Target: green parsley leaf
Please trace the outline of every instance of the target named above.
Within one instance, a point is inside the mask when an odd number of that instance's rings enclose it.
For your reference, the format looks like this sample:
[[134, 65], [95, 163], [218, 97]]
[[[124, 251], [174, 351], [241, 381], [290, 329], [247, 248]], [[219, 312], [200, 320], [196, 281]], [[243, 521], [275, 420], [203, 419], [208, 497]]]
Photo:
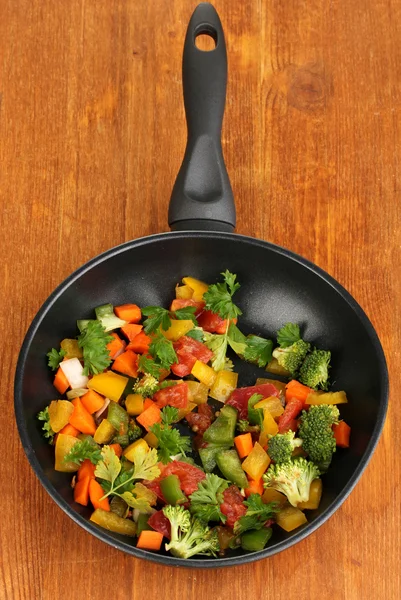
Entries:
[[116, 455], [113, 449], [111, 449], [109, 445], [102, 446], [101, 455], [101, 460], [97, 463], [95, 471], [95, 476], [99, 478], [103, 479], [109, 482], [112, 488], [115, 481], [121, 470], [121, 463], [119, 459]]
[[212, 351], [214, 355], [212, 359], [211, 364], [212, 368], [217, 371], [222, 370], [227, 368], [227, 360], [226, 356], [227, 348], [228, 338], [227, 334], [213, 334], [206, 332], [204, 334], [204, 342], [207, 347]]
[[261, 368], [265, 367], [272, 358], [273, 343], [272, 340], [265, 339], [261, 337], [254, 335], [249, 335], [246, 340], [247, 345], [243, 356], [246, 361], [257, 364]]
[[64, 458], [64, 462], [72, 462], [80, 465], [85, 459], [89, 459], [92, 463], [96, 465], [100, 461], [102, 457], [100, 447], [95, 444], [87, 439], [77, 441], [69, 452]]
[[247, 338], [239, 329], [234, 323], [230, 323], [228, 331], [228, 342], [230, 346], [238, 355], [243, 356], [244, 353], [247, 347]]
[[262, 409], [255, 409], [254, 407], [259, 401], [263, 399], [263, 395], [255, 393], [251, 396], [248, 401], [248, 417], [250, 424], [259, 426], [262, 431], [263, 424], [263, 419], [264, 417]]
[[142, 314], [148, 317], [143, 323], [145, 332], [148, 334], [157, 331], [161, 327], [165, 332], [171, 325], [171, 321], [168, 310], [162, 307], [156, 306], [148, 306], [143, 308], [142, 309]]
[[93, 374], [94, 375], [104, 371], [112, 363], [107, 345], [114, 338], [106, 332], [100, 321], [89, 321], [86, 327], [77, 338], [79, 347], [83, 349], [83, 356], [84, 362], [83, 375]]
[[228, 488], [229, 483], [225, 480], [214, 474], [208, 473], [205, 479], [198, 483], [198, 489], [190, 495], [190, 512], [200, 519], [205, 522], [212, 521], [220, 521], [225, 522], [226, 518], [220, 509], [220, 505], [223, 501], [223, 491]]
[[157, 467], [158, 459], [157, 450], [153, 448], [147, 452], [141, 453], [137, 452], [135, 456], [134, 463], [134, 472], [132, 478], [135, 479], [148, 480], [150, 481], [156, 478], [160, 475], [160, 470], [158, 466]]
[[149, 489], [145, 486], [138, 482], [133, 487], [131, 491], [126, 491], [121, 494], [121, 496], [129, 506], [134, 509], [137, 509], [141, 512], [148, 514], [152, 512], [152, 506], [156, 505], [157, 497], [156, 493]]
[[247, 513], [234, 524], [234, 533], [238, 535], [252, 529], [261, 529], [267, 521], [275, 517], [276, 512], [278, 512], [278, 508], [277, 503], [273, 502], [272, 503], [264, 504], [260, 495], [258, 494], [251, 494], [248, 499], [244, 501], [245, 506], [247, 506]]
[[160, 365], [156, 364], [155, 360], [144, 355], [140, 355], [138, 362], [138, 370], [144, 373], [147, 373], [157, 379], [160, 377], [161, 367]]
[[171, 341], [166, 339], [162, 334], [157, 334], [152, 340], [149, 347], [149, 352], [156, 361], [161, 368], [168, 369], [170, 368], [172, 364], [178, 362], [178, 359]]
[[224, 283], [211, 284], [203, 297], [206, 304], [206, 309], [218, 314], [224, 319], [231, 318], [235, 318], [242, 314], [242, 311], [232, 302], [232, 297], [235, 292], [240, 286], [240, 284], [235, 282], [236, 276], [227, 270], [223, 274]]
[[190, 337], [198, 341], [203, 342], [204, 340], [204, 333], [203, 329], [199, 327], [196, 327], [194, 328], [188, 332], [186, 334], [187, 337]]
[[177, 310], [174, 312], [176, 319], [181, 320], [192, 320], [195, 326], [197, 326], [197, 321], [195, 317], [195, 313], [197, 309], [195, 306], [188, 306]]
[[290, 347], [292, 344], [301, 339], [300, 330], [299, 325], [291, 323], [286, 323], [277, 333], [277, 342], [281, 348], [285, 348]]
[[37, 416], [37, 419], [44, 422], [42, 426], [43, 434], [44, 437], [48, 439], [50, 445], [51, 443], [52, 445], [55, 434], [50, 425], [50, 418], [48, 408], [47, 406], [44, 410], [39, 412]]
[[161, 414], [162, 422], [154, 425], [149, 430], [155, 435], [158, 440], [158, 454], [160, 461], [166, 464], [172, 460], [172, 456], [179, 454], [183, 454], [185, 457], [186, 452], [190, 452], [192, 448], [190, 438], [189, 436], [182, 436], [178, 430], [171, 427], [171, 424], [177, 420], [178, 416], [178, 408], [167, 406], [162, 409]]
[[58, 369], [59, 365], [66, 353], [63, 349], [60, 349], [60, 351], [58, 351], [54, 348], [53, 348], [47, 353], [48, 361], [48, 366], [54, 371]]

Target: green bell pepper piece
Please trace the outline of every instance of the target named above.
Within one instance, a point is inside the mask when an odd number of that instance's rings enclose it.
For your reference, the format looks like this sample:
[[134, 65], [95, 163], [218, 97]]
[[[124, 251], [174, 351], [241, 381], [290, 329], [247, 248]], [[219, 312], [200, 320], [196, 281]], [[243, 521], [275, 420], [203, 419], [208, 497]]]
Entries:
[[224, 477], [241, 488], [248, 488], [248, 481], [244, 471], [243, 471], [239, 457], [235, 449], [227, 449], [225, 450], [221, 450], [215, 454], [216, 463]]
[[263, 528], [259, 530], [251, 530], [244, 533], [241, 537], [241, 546], [243, 550], [253, 552], [262, 550], [270, 539], [272, 535], [272, 528]]
[[139, 536], [142, 531], [145, 530], [152, 530], [152, 528], [148, 524], [148, 520], [150, 516], [149, 514], [144, 513], [140, 513], [138, 517], [137, 524], [137, 535]]
[[264, 415], [262, 409], [254, 409], [254, 405], [264, 398], [261, 394], [253, 394], [248, 401], [248, 420], [251, 425], [259, 425], [262, 431], [263, 427], [263, 421]]
[[225, 405], [221, 410], [218, 417], [205, 432], [203, 438], [207, 442], [217, 444], [221, 446], [234, 446], [234, 435], [238, 414], [236, 409], [229, 405]]
[[215, 457], [217, 453], [224, 449], [228, 449], [228, 447], [221, 446], [216, 444], [209, 444], [204, 448], [200, 448], [198, 452], [204, 469], [206, 473], [211, 473], [217, 465]]
[[174, 505], [183, 503], [187, 501], [187, 497], [183, 493], [180, 486], [180, 481], [177, 475], [171, 474], [160, 481], [160, 486], [163, 496], [168, 504]]
[[129, 420], [129, 416], [126, 410], [120, 406], [117, 402], [110, 402], [108, 409], [107, 419], [111, 424], [117, 431], [119, 436], [126, 435], [128, 432]]

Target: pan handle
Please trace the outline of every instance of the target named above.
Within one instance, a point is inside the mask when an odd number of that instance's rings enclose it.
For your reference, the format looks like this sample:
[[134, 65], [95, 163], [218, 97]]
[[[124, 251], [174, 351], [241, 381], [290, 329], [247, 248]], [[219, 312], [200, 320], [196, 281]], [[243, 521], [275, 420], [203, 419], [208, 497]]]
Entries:
[[[223, 29], [217, 12], [211, 4], [201, 2], [193, 13], [188, 26], [184, 47], [182, 77], [188, 137], [184, 158], [173, 188], [170, 202], [168, 219], [171, 230], [192, 230], [233, 231], [236, 223], [236, 216], [233, 195], [223, 156], [221, 142], [221, 132], [225, 103], [227, 76], [227, 56]], [[216, 46], [212, 51], [203, 51], [197, 48], [195, 40], [199, 34], [207, 34], [214, 39]]]

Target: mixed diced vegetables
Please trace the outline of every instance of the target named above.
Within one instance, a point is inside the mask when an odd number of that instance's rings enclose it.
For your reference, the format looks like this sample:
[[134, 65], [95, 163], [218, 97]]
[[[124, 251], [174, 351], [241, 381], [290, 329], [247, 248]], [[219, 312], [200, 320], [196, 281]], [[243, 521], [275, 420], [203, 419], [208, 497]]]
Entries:
[[[43, 434], [55, 448], [55, 471], [73, 474], [72, 485], [75, 503], [93, 507], [90, 521], [110, 531], [133, 537], [138, 548], [156, 552], [163, 547], [174, 556], [186, 559], [195, 555], [221, 556], [237, 547], [248, 553], [264, 549], [277, 527], [289, 532], [307, 523], [307, 511], [318, 509], [323, 487], [321, 476], [327, 471], [337, 447], [349, 447], [350, 428], [340, 417], [338, 406], [348, 401], [344, 391], [329, 391], [330, 351], [315, 348], [302, 338], [299, 325], [287, 322], [277, 333], [277, 344], [258, 335], [245, 335], [237, 324], [242, 312], [232, 299], [239, 286], [235, 275], [226, 270], [220, 282], [210, 285], [188, 276], [177, 287], [170, 307], [107, 304], [94, 309], [94, 319], [76, 321], [79, 333], [75, 339], [65, 339], [48, 353], [48, 365], [55, 371], [54, 386], [60, 396], [39, 413]], [[253, 386], [240, 387], [233, 360], [237, 357], [267, 371], [270, 377], [257, 378]]]

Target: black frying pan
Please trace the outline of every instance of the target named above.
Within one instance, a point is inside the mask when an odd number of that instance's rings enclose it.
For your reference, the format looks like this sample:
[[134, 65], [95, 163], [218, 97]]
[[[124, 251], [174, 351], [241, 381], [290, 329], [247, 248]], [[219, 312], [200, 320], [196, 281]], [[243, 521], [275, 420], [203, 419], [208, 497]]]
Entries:
[[[173, 191], [168, 221], [174, 232], [141, 238], [114, 248], [90, 261], [67, 278], [48, 298], [36, 316], [26, 335], [18, 360], [15, 381], [15, 413], [24, 450], [41, 483], [59, 506], [76, 522], [90, 533], [109, 544], [134, 556], [170, 565], [205, 567], [218, 567], [243, 563], [270, 556], [296, 543], [317, 529], [341, 504], [352, 490], [371, 457], [380, 436], [387, 408], [388, 380], [385, 358], [378, 338], [365, 313], [345, 289], [326, 273], [298, 255], [266, 242], [234, 234], [235, 212], [231, 190], [222, 155], [220, 137], [225, 98], [226, 76], [226, 53], [223, 33], [218, 15], [211, 5], [201, 3], [195, 11], [189, 24], [184, 50], [183, 73], [184, 94], [188, 128], [188, 142], [184, 160]], [[242, 286], [236, 296], [236, 301], [243, 311], [241, 327], [245, 332], [272, 336], [282, 324], [290, 320], [302, 324], [305, 338], [332, 351], [332, 370], [333, 390], [347, 390], [350, 403], [341, 407], [342, 416], [352, 426], [351, 447], [335, 454], [331, 468], [324, 478], [324, 493], [319, 509], [308, 513], [310, 523], [290, 534], [277, 529], [269, 547], [258, 553], [234, 552], [225, 558], [211, 559], [200, 557], [188, 561], [137, 549], [126, 537], [107, 532], [88, 521], [90, 509], [73, 503], [69, 474], [54, 472], [54, 449], [43, 440], [36, 415], [55, 395], [45, 358], [46, 352], [64, 338], [73, 336], [75, 319], [92, 317], [94, 307], [109, 302], [115, 305], [133, 301], [140, 305], [169, 305], [175, 285], [183, 275], [190, 275], [212, 282], [226, 268], [237, 274]], [[250, 385], [264, 372], [253, 366], [240, 364], [240, 386]], [[195, 36], [206, 32], [216, 40], [215, 51], [203, 52], [194, 47]]]

